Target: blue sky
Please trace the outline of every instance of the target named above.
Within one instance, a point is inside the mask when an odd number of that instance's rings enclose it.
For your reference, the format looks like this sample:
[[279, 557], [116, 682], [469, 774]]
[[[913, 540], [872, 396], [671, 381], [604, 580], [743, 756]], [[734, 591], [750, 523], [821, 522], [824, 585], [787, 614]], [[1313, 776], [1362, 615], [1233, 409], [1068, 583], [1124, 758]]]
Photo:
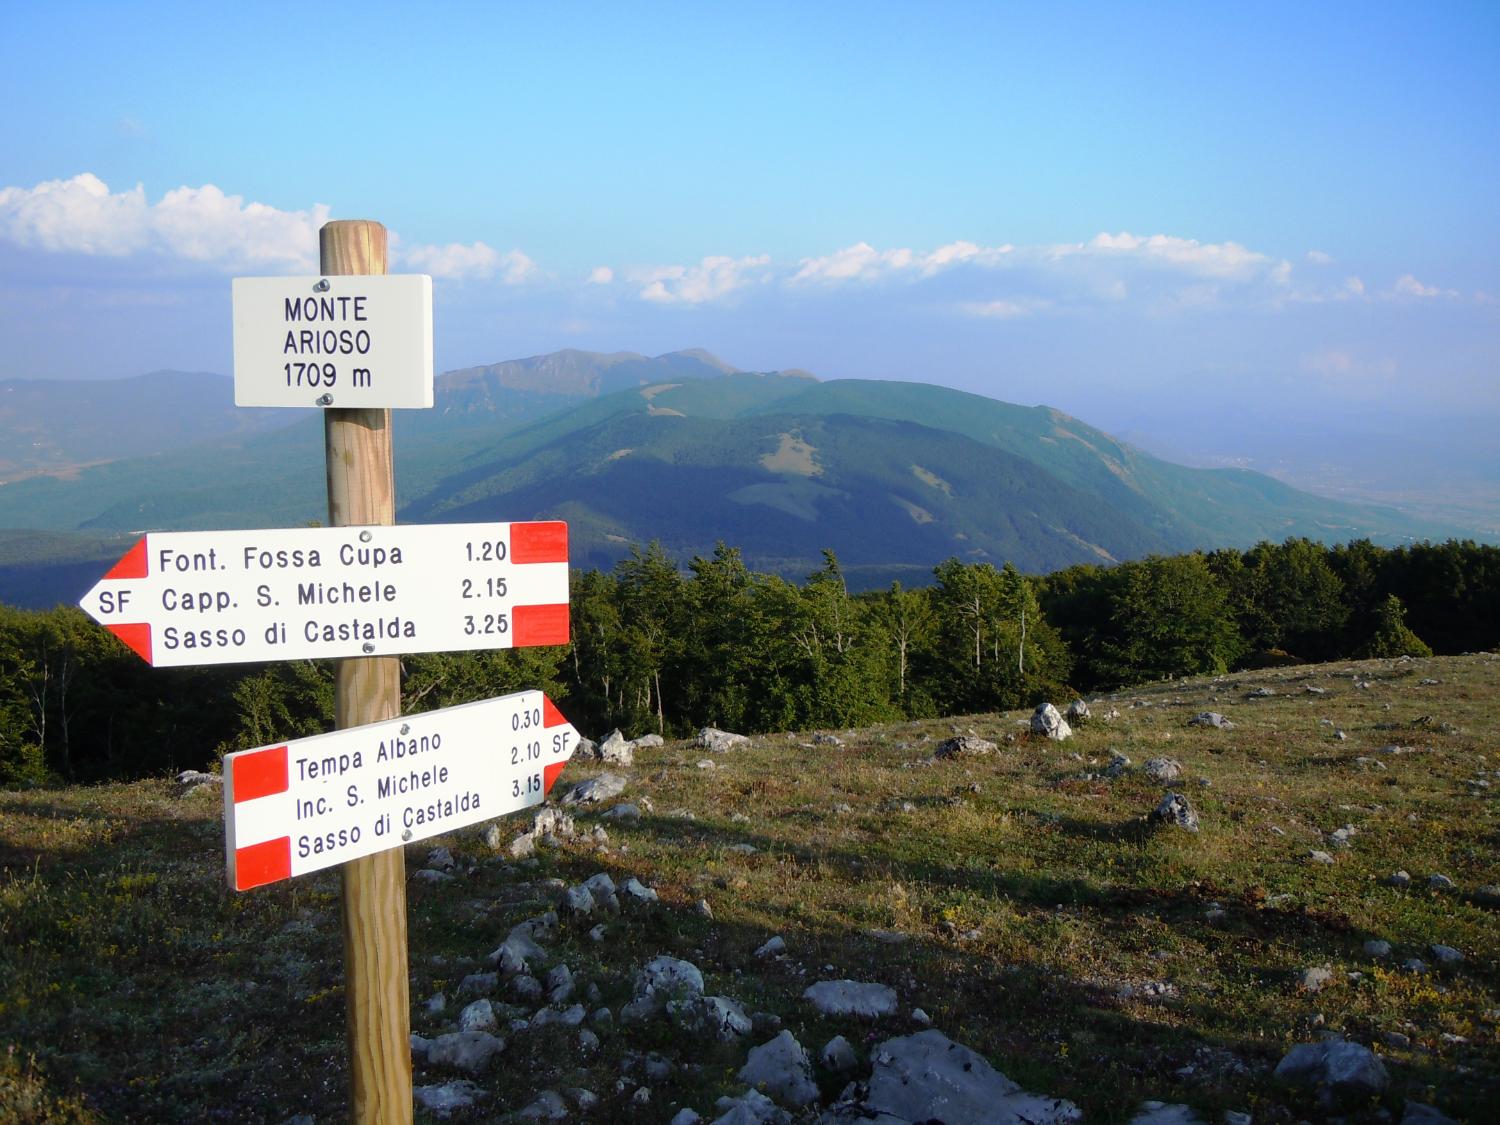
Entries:
[[[1371, 427], [1411, 419], [1500, 422], [1500, 4], [1300, 4], [181, 4], [9, 4], [0, 57], [0, 377], [108, 377], [165, 367], [230, 371], [229, 277], [313, 271], [317, 226], [328, 218], [379, 218], [396, 234], [395, 270], [434, 274], [438, 370], [572, 347], [652, 353], [700, 345], [743, 367], [942, 382], [1017, 402], [1053, 404], [1098, 425], [1201, 455], [1268, 457], [1267, 402]], [[1192, 419], [1213, 418], [1217, 436], [1206, 440]]]

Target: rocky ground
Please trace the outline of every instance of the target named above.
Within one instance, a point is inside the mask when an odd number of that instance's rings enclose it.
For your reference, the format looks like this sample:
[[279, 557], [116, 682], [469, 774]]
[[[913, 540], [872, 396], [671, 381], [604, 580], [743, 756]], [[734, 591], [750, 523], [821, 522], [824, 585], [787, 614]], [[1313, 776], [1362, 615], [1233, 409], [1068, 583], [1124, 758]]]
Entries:
[[[690, 740], [603, 738], [585, 748], [541, 810], [408, 848], [413, 1078], [421, 1120], [738, 1122], [1415, 1121], [1500, 1120], [1500, 870], [1494, 793], [1500, 782], [1500, 659], [1478, 656], [1301, 667], [1158, 685], [1029, 712], [749, 738], [709, 730]], [[0, 794], [1, 1041], [17, 1045], [0, 1088], [61, 1120], [326, 1121], [342, 1117], [345, 1076], [336, 873], [240, 895], [223, 890], [215, 784], [202, 778], [95, 789]]]

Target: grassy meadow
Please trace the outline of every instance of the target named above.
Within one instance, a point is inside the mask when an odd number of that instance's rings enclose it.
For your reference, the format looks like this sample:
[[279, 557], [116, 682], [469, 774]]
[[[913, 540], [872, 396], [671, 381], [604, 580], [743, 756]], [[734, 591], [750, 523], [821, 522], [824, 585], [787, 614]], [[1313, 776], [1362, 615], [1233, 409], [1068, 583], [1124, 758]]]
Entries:
[[[564, 923], [549, 950], [618, 1014], [641, 964], [664, 953], [702, 967], [710, 991], [779, 1017], [814, 1056], [833, 1034], [846, 1034], [863, 1059], [872, 1043], [917, 1029], [912, 1008], [1030, 1090], [1073, 1099], [1091, 1121], [1124, 1121], [1145, 1098], [1190, 1104], [1211, 1123], [1233, 1109], [1264, 1123], [1319, 1118], [1316, 1103], [1273, 1084], [1270, 1071], [1291, 1046], [1334, 1030], [1377, 1050], [1393, 1078], [1384, 1102], [1353, 1111], [1348, 1120], [1399, 1119], [1408, 1097], [1472, 1124], [1500, 1119], [1500, 908], [1481, 888], [1500, 883], [1500, 657], [1480, 655], [1294, 667], [1140, 686], [1093, 703], [1094, 718], [1060, 745], [1028, 736], [1024, 711], [833, 732], [843, 744], [813, 743], [813, 732], [758, 736], [745, 748], [713, 756], [682, 741], [638, 752], [622, 801], [646, 803], [634, 824], [578, 813], [579, 836], [520, 864], [487, 848], [477, 828], [407, 846], [411, 872], [441, 843], [461, 862], [454, 881], [408, 883], [413, 1030], [431, 1037], [454, 1026], [457, 985], [517, 923], [554, 905], [559, 888], [603, 871], [657, 888], [660, 905], [605, 918], [602, 943], [587, 933], [601, 918]], [[335, 1121], [345, 1116], [346, 1074], [338, 873], [326, 872], [238, 895], [225, 888], [220, 796], [208, 789], [180, 798], [171, 779], [126, 784], [0, 792], [0, 1121]], [[601, 1047], [586, 1055], [563, 1026], [519, 1031], [479, 1082], [490, 1095], [466, 1120], [501, 1119], [545, 1089], [587, 1088], [601, 1099], [585, 1120], [665, 1122], [683, 1105], [711, 1117], [715, 1097], [740, 1092], [745, 1047], [692, 1041], [662, 1024], [599, 1029]], [[819, 1016], [800, 997], [813, 980], [842, 977], [887, 983], [900, 995], [901, 1015], [869, 1025]], [[1198, 834], [1145, 822], [1164, 789], [1140, 768], [1157, 756], [1182, 764], [1177, 783], [1202, 820]], [[970, 733], [999, 744], [994, 755], [931, 761], [944, 738]], [[644, 1078], [635, 1055], [653, 1050], [675, 1065], [666, 1077]], [[1204, 709], [1223, 712], [1235, 730], [1187, 726]], [[553, 796], [604, 768], [575, 761]], [[788, 956], [760, 961], [753, 951], [779, 933]], [[1319, 991], [1304, 988], [1303, 971], [1324, 966], [1333, 976]], [[1459, 949], [1463, 963], [1439, 966], [1431, 943]], [[1134, 763], [1117, 778], [1104, 775], [1114, 750]], [[455, 1077], [418, 1064], [418, 1086]], [[450, 998], [441, 1017], [423, 1006], [439, 990]], [[1394, 947], [1384, 960], [1363, 951], [1376, 938]], [[818, 1072], [826, 1096], [848, 1079]], [[1404, 890], [1385, 881], [1400, 868], [1413, 878]], [[503, 826], [507, 840], [530, 822], [519, 815]], [[1342, 849], [1329, 836], [1347, 825], [1356, 830]], [[1429, 889], [1432, 874], [1451, 878], [1453, 889]], [[596, 823], [607, 827], [604, 846], [586, 835]]]

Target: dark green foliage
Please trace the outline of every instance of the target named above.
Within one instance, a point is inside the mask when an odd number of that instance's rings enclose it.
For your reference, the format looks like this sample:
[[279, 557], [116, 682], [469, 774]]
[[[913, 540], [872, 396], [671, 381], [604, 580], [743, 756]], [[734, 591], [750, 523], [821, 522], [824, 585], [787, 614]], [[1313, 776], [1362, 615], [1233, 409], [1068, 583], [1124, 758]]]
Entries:
[[1241, 654], [1243, 643], [1230, 609], [1226, 589], [1216, 581], [1201, 553], [1170, 557], [1153, 557], [1120, 567], [1111, 600], [1106, 662], [1100, 669], [1111, 679], [1124, 681], [1226, 672]]
[[[660, 543], [634, 548], [608, 572], [575, 571], [571, 591], [571, 645], [503, 651], [420, 654], [403, 658], [403, 710], [422, 711], [534, 688], [547, 691], [586, 735], [620, 727], [631, 737], [650, 731], [674, 738], [708, 723], [743, 732], [844, 728], [884, 721], [1015, 708], [1081, 691], [1296, 659], [1452, 653], [1487, 648], [1500, 641], [1500, 549], [1462, 541], [1387, 550], [1363, 540], [1330, 550], [1303, 538], [1236, 551], [1151, 557], [1117, 566], [1079, 565], [1036, 580], [1015, 567], [950, 559], [933, 569], [934, 586], [850, 595], [843, 563], [831, 550], [801, 584], [750, 569], [738, 549], [722, 543], [681, 571]], [[332, 725], [332, 664], [304, 661], [242, 667], [153, 670], [72, 607], [40, 613], [0, 608], [0, 784], [133, 776], [209, 764], [217, 753], [327, 731]]]
[[1404, 624], [1405, 610], [1399, 598], [1390, 593], [1375, 612], [1375, 627], [1369, 640], [1356, 655], [1367, 658], [1410, 656], [1424, 657], [1433, 655], [1432, 649]]

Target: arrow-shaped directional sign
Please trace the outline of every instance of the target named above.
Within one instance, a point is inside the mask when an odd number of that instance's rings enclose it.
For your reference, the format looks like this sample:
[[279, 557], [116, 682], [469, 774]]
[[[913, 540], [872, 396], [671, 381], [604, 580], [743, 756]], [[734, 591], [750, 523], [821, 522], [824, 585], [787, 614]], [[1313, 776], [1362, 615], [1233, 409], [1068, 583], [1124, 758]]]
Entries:
[[579, 735], [544, 694], [535, 690], [225, 755], [223, 768], [227, 859], [230, 886], [242, 890], [300, 875], [470, 825], [541, 803], [575, 749]]
[[146, 534], [80, 601], [81, 607], [155, 667], [504, 648], [569, 642], [567, 524], [550, 521], [161, 533]]

